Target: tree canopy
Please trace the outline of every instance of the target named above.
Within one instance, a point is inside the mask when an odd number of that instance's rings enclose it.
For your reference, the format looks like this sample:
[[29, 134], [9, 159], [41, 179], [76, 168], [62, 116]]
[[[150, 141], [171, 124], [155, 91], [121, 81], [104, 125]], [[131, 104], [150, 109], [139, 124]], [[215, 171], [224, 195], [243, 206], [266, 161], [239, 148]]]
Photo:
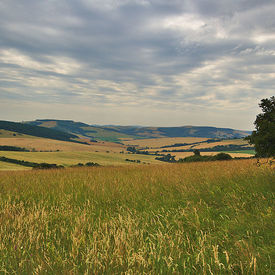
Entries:
[[254, 144], [257, 157], [270, 157], [275, 156], [275, 98], [273, 95], [270, 99], [266, 98], [261, 100], [259, 107], [262, 109], [263, 113], [258, 114], [254, 123], [256, 130], [252, 132], [252, 134], [246, 138], [250, 144]]

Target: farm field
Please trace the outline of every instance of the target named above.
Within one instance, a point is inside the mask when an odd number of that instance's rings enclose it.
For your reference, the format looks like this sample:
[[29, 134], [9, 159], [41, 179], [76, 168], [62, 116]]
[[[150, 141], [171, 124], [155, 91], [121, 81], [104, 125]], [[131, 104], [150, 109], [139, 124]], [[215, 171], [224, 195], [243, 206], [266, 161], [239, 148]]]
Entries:
[[1, 272], [8, 274], [271, 274], [274, 269], [274, 210], [274, 184], [275, 180], [274, 167], [263, 165], [257, 168], [255, 160], [235, 160], [219, 162], [140, 166], [81, 168], [71, 168], [64, 170], [32, 171], [0, 171], [0, 216], [1, 220], [0, 235], [0, 260]]
[[122, 142], [124, 145], [131, 146], [147, 147], [152, 148], [159, 148], [162, 146], [172, 145], [176, 143], [191, 143], [205, 141], [209, 138], [186, 137], [175, 137], [173, 138], [163, 138], [143, 139], [132, 139], [126, 140], [128, 139], [122, 139]]
[[29, 170], [32, 168], [24, 166], [11, 163], [4, 162], [0, 161], [0, 171], [3, 170]]
[[[165, 138], [149, 139], [135, 140], [137, 139], [131, 140], [124, 140], [123, 143], [130, 146], [136, 146], [141, 149], [146, 148], [147, 151], [151, 153], [157, 152], [161, 152], [164, 150], [170, 151], [177, 150], [188, 150], [201, 149], [205, 148], [210, 149], [216, 146], [220, 146], [235, 145], [241, 146], [250, 147], [247, 141], [240, 139], [222, 140], [220, 141], [207, 143], [208, 138], [194, 138], [188, 137], [186, 138]], [[250, 154], [255, 154], [253, 150], [247, 151], [241, 151], [234, 151], [236, 152], [231, 151], [230, 153], [233, 157], [237, 156], [238, 157], [249, 157]], [[189, 152], [169, 152], [170, 154], [178, 156], [190, 156]], [[187, 145], [170, 147], [175, 144], [185, 144]], [[213, 154], [211, 151], [206, 153]], [[197, 142], [199, 144], [193, 144]], [[168, 147], [163, 147], [164, 146], [170, 146]], [[253, 149], [253, 147], [250, 148]]]
[[42, 162], [53, 163], [66, 166], [75, 165], [79, 163], [95, 162], [101, 165], [118, 165], [133, 164], [130, 162], [125, 161], [125, 159], [135, 160], [139, 160], [143, 163], [162, 163], [159, 161], [155, 160], [155, 156], [143, 155], [136, 155], [115, 153], [97, 152], [86, 152], [84, 151], [80, 152], [76, 151], [68, 152], [18, 152], [4, 151], [0, 151], [0, 156], [4, 156], [4, 157], [33, 162], [40, 163]]
[[[34, 149], [37, 151], [57, 151], [55, 150], [64, 151], [88, 151], [92, 152], [99, 151], [103, 152], [104, 151], [119, 152], [125, 150], [125, 146], [116, 143], [104, 142], [98, 142], [94, 143], [90, 142], [90, 145], [76, 143], [72, 142], [62, 141], [50, 139], [34, 137], [33, 138], [25, 137], [14, 137], [12, 138], [0, 138], [0, 145], [4, 145], [15, 146], [23, 147], [30, 150]], [[82, 141], [87, 141], [86, 139]]]

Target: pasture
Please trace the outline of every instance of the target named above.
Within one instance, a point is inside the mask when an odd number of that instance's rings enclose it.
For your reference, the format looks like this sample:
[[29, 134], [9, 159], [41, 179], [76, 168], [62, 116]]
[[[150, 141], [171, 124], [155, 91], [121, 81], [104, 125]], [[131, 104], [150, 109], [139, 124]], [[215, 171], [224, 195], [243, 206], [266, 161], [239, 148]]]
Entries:
[[255, 160], [236, 160], [219, 162], [164, 165], [85, 168], [71, 168], [63, 170], [37, 171], [0, 171], [0, 266], [2, 274], [271, 274], [274, 270], [274, 185], [275, 179], [274, 168], [263, 165], [257, 168]]

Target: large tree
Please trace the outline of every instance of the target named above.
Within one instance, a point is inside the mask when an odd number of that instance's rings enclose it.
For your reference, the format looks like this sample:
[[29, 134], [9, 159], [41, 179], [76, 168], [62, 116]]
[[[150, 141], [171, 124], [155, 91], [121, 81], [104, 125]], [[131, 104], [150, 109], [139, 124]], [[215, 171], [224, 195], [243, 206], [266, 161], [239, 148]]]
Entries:
[[270, 157], [275, 156], [275, 97], [273, 96], [269, 99], [262, 99], [259, 105], [263, 112], [263, 113], [258, 114], [254, 123], [256, 130], [252, 132], [252, 134], [246, 138], [250, 144], [254, 144], [257, 157]]

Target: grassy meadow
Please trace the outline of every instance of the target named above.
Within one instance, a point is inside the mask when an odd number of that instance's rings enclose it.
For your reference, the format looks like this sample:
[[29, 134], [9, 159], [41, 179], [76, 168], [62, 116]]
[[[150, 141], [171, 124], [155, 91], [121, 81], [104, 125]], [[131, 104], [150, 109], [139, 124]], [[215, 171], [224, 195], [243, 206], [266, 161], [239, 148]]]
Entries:
[[234, 160], [221, 162], [162, 165], [85, 168], [69, 168], [64, 170], [32, 171], [0, 171], [0, 274], [271, 274], [275, 270], [274, 261], [275, 252], [274, 239], [274, 187], [275, 179], [274, 166], [262, 165], [258, 168], [255, 160]]

